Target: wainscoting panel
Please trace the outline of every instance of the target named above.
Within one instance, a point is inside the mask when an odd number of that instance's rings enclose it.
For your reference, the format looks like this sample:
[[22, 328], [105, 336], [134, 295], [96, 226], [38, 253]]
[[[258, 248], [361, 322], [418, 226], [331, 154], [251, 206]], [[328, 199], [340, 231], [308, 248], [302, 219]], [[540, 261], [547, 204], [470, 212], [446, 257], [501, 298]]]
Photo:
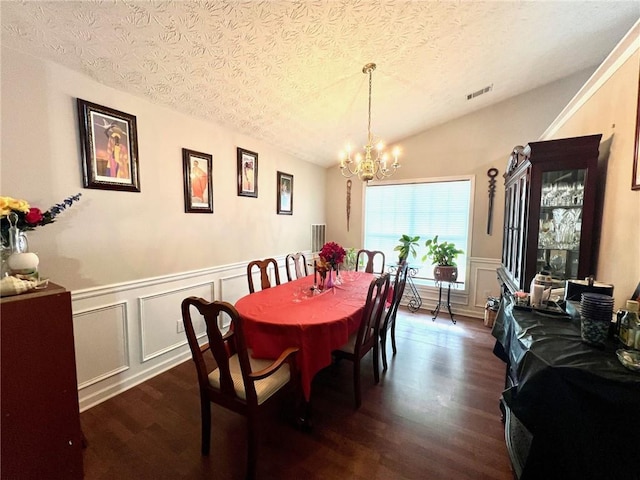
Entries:
[[[451, 287], [450, 301], [453, 313], [476, 318], [483, 318], [486, 300], [490, 296], [499, 296], [499, 285], [497, 279], [497, 269], [500, 265], [500, 259], [471, 257], [467, 268], [468, 276], [466, 290], [455, 286]], [[418, 285], [417, 289], [422, 300], [421, 309], [433, 311], [438, 303], [439, 295], [439, 288], [430, 286]], [[442, 306], [439, 318], [448, 318], [448, 311]], [[442, 301], [446, 301], [446, 284], [442, 293]], [[409, 299], [407, 290], [406, 289], [404, 306]]]
[[[189, 359], [191, 355], [183, 332], [178, 332], [178, 325], [182, 323], [180, 307], [183, 298], [191, 295], [234, 303], [249, 292], [245, 274], [248, 261], [114, 285], [108, 285], [72, 292], [80, 409], [85, 410]], [[499, 293], [495, 271], [499, 265], [499, 259], [471, 258], [468, 267], [469, 277], [466, 289], [451, 288], [451, 302], [454, 313], [483, 319], [486, 296]], [[433, 310], [438, 300], [438, 288], [419, 286], [423, 309]], [[286, 281], [283, 256], [277, 256], [277, 260], [282, 282]], [[196, 327], [200, 336], [204, 337], [204, 323], [200, 318]], [[441, 312], [439, 321], [445, 320], [449, 315]], [[304, 252], [310, 260], [311, 254]]]
[[74, 313], [74, 333], [78, 383], [81, 389], [129, 369], [127, 314], [127, 302], [119, 302], [110, 305], [106, 305]]
[[[142, 362], [146, 362], [188, 343], [182, 326], [181, 304], [184, 298], [192, 296], [204, 298], [209, 301], [213, 301], [215, 297], [214, 284], [211, 280], [206, 282], [139, 297], [139, 308], [140, 314]], [[200, 327], [202, 332], [202, 320]]]
[[479, 287], [474, 290], [474, 306], [484, 309], [488, 297], [500, 297], [500, 287], [497, 278], [497, 270], [499, 265], [488, 268], [485, 266], [478, 265], [475, 269], [475, 284]]
[[241, 298], [249, 293], [246, 271], [244, 272], [221, 277], [219, 291], [220, 297], [217, 299], [223, 299], [228, 302], [234, 304]]
[[[171, 275], [138, 280], [120, 284], [108, 285], [72, 292], [80, 409], [83, 411], [191, 358], [184, 332], [177, 330], [182, 323], [180, 306], [183, 299], [189, 296], [203, 297], [209, 300], [223, 300], [233, 304], [241, 297], [249, 293], [246, 277], [246, 262], [193, 271], [181, 272]], [[206, 335], [203, 320], [195, 315], [198, 337]], [[284, 256], [275, 257], [282, 272], [284, 267]]]

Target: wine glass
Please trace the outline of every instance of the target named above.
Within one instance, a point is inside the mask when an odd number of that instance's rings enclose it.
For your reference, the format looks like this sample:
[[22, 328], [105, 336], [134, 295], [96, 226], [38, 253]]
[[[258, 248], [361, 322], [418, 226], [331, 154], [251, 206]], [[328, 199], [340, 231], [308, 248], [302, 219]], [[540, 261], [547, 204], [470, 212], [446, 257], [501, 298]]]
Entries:
[[295, 303], [299, 303], [303, 300], [301, 298], [303, 294], [303, 288], [299, 287], [295, 287], [293, 291], [293, 302]]

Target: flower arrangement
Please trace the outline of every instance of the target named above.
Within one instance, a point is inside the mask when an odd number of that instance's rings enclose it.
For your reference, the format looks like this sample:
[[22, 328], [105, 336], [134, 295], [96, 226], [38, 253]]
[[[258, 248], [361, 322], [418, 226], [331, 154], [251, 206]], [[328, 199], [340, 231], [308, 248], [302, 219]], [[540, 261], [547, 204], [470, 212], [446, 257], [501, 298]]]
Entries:
[[346, 253], [345, 249], [338, 244], [334, 242], [326, 242], [323, 246], [319, 254], [320, 260], [325, 263], [329, 265], [332, 269], [336, 269], [338, 264], [341, 264], [344, 260]]
[[9, 246], [9, 229], [11, 225], [9, 217], [14, 214], [13, 225], [22, 231], [28, 231], [33, 230], [37, 227], [46, 225], [54, 222], [56, 217], [75, 202], [79, 201], [81, 193], [65, 198], [62, 203], [55, 204], [46, 211], [42, 212], [39, 208], [33, 207], [25, 200], [12, 198], [7, 196], [0, 196], [0, 229], [2, 245]]

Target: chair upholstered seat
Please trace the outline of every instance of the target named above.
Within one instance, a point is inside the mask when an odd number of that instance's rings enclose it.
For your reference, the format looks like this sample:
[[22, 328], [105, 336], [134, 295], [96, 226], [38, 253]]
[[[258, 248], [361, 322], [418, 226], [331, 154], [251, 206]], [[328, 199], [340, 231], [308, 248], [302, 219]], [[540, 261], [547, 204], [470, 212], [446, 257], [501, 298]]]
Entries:
[[[272, 375], [254, 382], [258, 405], [260, 405], [287, 384], [290, 379], [290, 370], [288, 364], [285, 364]], [[241, 399], [246, 400], [246, 395], [242, 373], [239, 359], [237, 353], [229, 358], [229, 368], [233, 382], [236, 395]], [[251, 352], [249, 349], [249, 359], [252, 371], [256, 372], [268, 367], [273, 363], [273, 360], [257, 359], [251, 357]], [[208, 374], [209, 384], [216, 389], [220, 390], [220, 370], [217, 368]]]
[[[338, 350], [345, 353], [354, 354], [355, 352], [356, 344], [358, 337], [358, 332], [355, 332], [349, 336], [349, 338], [347, 342], [337, 349]], [[370, 333], [373, 334], [373, 328]]]
[[[181, 308], [185, 331], [196, 369], [200, 394], [202, 454], [208, 456], [211, 443], [211, 402], [247, 417], [247, 480], [254, 480], [257, 475], [258, 441], [258, 431], [259, 421], [268, 404], [273, 404], [277, 399], [278, 394], [299, 391], [299, 377], [295, 360], [298, 349], [293, 347], [285, 349], [276, 360], [253, 359], [247, 347], [239, 314], [233, 305], [222, 301], [210, 302], [202, 298], [190, 297], [183, 300]], [[198, 318], [203, 318], [208, 342], [201, 344], [192, 317], [192, 313]], [[225, 325], [224, 318], [230, 321]]]

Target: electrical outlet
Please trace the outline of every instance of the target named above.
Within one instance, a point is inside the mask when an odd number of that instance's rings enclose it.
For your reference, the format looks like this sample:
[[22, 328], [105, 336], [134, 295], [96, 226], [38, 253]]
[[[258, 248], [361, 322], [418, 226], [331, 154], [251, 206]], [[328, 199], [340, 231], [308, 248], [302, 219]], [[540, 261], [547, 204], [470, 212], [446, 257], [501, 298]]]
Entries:
[[177, 333], [183, 333], [184, 331], [184, 325], [182, 321], [181, 320], [177, 320], [176, 324], [177, 328]]

